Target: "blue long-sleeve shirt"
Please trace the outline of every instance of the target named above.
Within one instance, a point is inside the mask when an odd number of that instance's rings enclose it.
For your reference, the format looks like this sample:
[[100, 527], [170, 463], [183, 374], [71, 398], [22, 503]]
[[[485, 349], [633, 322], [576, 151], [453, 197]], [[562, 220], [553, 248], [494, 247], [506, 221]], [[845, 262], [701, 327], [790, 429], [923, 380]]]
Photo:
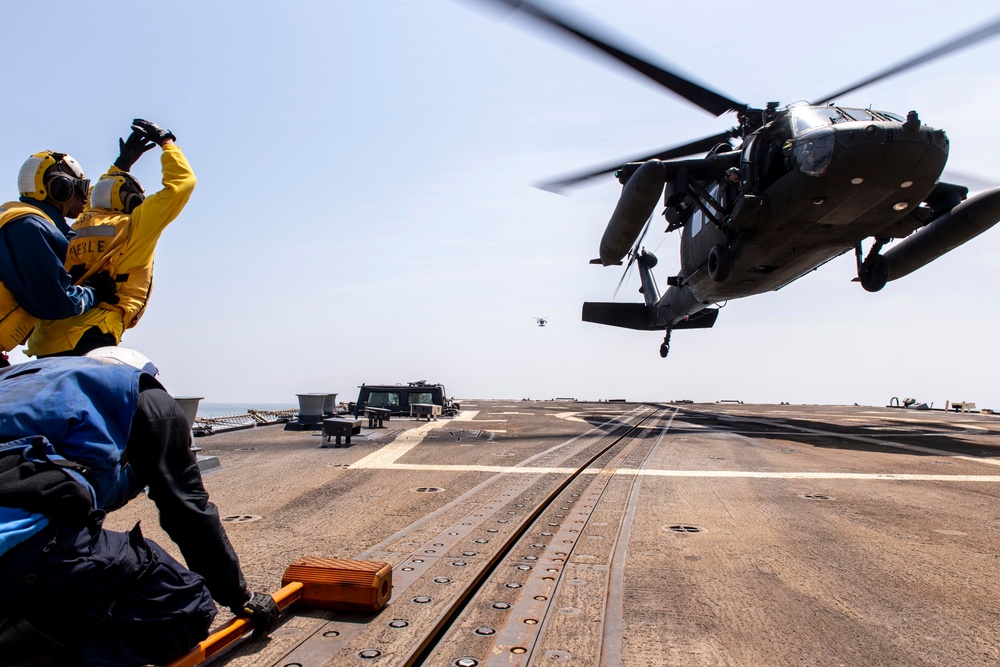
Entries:
[[61, 319], [83, 313], [95, 305], [92, 288], [76, 286], [64, 267], [69, 238], [73, 234], [61, 213], [52, 204], [22, 197], [21, 201], [42, 209], [54, 221], [55, 227], [39, 216], [29, 215], [13, 220], [0, 227], [0, 280], [26, 312], [40, 319]]

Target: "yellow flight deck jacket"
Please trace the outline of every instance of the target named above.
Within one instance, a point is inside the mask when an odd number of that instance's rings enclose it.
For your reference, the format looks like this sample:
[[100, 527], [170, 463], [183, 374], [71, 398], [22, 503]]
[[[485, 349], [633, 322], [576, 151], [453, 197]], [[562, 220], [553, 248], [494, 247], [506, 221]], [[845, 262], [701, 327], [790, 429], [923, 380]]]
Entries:
[[[18, 305], [12, 293], [0, 281], [0, 352], [7, 352], [24, 342], [37, 319]], [[0, 207], [0, 227], [12, 220], [27, 215], [34, 215], [45, 220], [51, 224], [56, 225], [46, 214], [36, 207], [18, 202], [9, 202]]]
[[[95, 267], [108, 271], [117, 283], [118, 304], [101, 303], [83, 314], [60, 320], [40, 320], [28, 340], [26, 353], [33, 356], [53, 354], [73, 349], [86, 330], [96, 326], [104, 333], [112, 334], [120, 344], [125, 329], [134, 326], [144, 311], [152, 285], [154, 249], [161, 233], [179, 214], [188, 201], [196, 183], [196, 178], [180, 148], [175, 144], [163, 145], [161, 160], [163, 189], [147, 197], [130, 215], [99, 208], [88, 208], [72, 227], [77, 234], [70, 242], [65, 266], [68, 271], [80, 266], [89, 271]], [[115, 166], [108, 173], [119, 171]]]

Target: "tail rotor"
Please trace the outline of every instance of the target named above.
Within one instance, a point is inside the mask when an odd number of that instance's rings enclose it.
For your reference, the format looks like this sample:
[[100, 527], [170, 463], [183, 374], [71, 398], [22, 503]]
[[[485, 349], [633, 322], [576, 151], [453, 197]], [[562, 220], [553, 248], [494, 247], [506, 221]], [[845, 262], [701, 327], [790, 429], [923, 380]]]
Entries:
[[627, 276], [633, 264], [638, 257], [641, 250], [642, 243], [649, 228], [653, 217], [653, 213], [651, 213], [645, 224], [634, 246], [628, 253], [628, 260], [626, 264], [621, 278], [614, 292], [613, 299], [617, 297], [617, 295]]

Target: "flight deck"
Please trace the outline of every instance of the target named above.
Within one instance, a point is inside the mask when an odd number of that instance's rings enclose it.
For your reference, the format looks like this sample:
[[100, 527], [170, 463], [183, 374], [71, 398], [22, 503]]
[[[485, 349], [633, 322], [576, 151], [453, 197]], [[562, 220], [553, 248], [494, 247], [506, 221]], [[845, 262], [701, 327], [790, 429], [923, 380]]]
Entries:
[[[984, 414], [847, 406], [463, 400], [458, 416], [428, 421], [393, 417], [379, 429], [364, 428], [349, 447], [326, 447], [321, 431], [288, 431], [271, 425], [198, 438], [194, 443], [222, 464], [203, 476], [253, 590], [277, 591], [285, 566], [306, 556], [383, 561], [392, 565], [392, 601], [378, 613], [351, 613], [292, 607], [266, 641], [244, 641], [210, 663], [237, 667], [565, 665], [629, 666], [686, 665], [994, 665], [1000, 662], [1000, 567], [1000, 417]], [[173, 544], [159, 528], [154, 504], [142, 497], [108, 517], [106, 527], [125, 531], [141, 518], [145, 534], [179, 557]]]

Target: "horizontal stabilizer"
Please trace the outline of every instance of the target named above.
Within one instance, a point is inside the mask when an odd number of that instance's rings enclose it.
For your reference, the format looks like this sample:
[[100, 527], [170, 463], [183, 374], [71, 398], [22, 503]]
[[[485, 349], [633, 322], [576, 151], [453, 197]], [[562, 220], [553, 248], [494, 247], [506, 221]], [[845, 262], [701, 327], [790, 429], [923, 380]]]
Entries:
[[644, 304], [638, 303], [591, 302], [583, 303], [582, 317], [583, 321], [599, 324], [639, 330], [655, 331], [664, 328], [656, 324], [651, 309]]
[[[663, 322], [657, 322], [652, 308], [640, 303], [592, 302], [584, 302], [581, 320], [598, 324], [647, 331], [663, 331], [667, 325]], [[672, 325], [671, 330], [712, 328], [718, 316], [718, 308], [706, 308]]]

